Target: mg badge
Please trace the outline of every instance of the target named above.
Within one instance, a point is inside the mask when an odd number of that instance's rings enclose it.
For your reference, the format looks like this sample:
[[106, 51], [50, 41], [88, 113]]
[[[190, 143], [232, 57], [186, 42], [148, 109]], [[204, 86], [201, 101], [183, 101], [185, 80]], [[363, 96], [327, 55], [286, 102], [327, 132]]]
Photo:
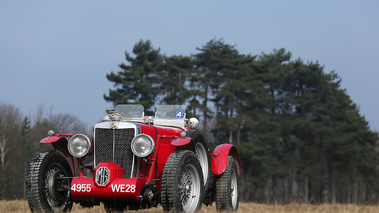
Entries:
[[100, 167], [96, 172], [96, 183], [100, 186], [104, 186], [109, 183], [109, 179], [110, 173], [109, 169], [105, 167]]
[[110, 127], [112, 129], [117, 129], [118, 127], [118, 122], [111, 122]]

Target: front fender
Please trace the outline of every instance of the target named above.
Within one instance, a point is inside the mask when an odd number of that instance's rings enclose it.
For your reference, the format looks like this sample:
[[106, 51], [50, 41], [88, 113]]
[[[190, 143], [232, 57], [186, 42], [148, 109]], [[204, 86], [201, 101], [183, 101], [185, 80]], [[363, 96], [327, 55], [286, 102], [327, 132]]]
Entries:
[[212, 172], [216, 175], [220, 175], [221, 174], [226, 170], [228, 158], [230, 156], [232, 156], [235, 160], [237, 164], [238, 168], [238, 173], [240, 176], [241, 172], [241, 165], [239, 153], [237, 149], [234, 145], [228, 144], [222, 144], [218, 146], [217, 146], [214, 151], [211, 155], [212, 156], [211, 167]]
[[51, 143], [53, 145], [54, 149], [59, 151], [63, 153], [66, 157], [71, 157], [67, 148], [68, 141], [67, 140], [65, 137], [58, 135], [53, 135], [42, 139], [42, 140], [39, 142], [43, 144], [47, 144]]
[[75, 164], [74, 159], [69, 152], [67, 146], [68, 142], [66, 138], [63, 136], [71, 136], [73, 135], [59, 134], [55, 134], [57, 135], [53, 135], [43, 138], [40, 142], [40, 143], [45, 144], [49, 144], [49, 143], [53, 145], [54, 149], [60, 151], [66, 158], [69, 163], [72, 170], [72, 174], [76, 175], [75, 168]]
[[62, 139], [63, 140], [67, 142], [67, 139], [64, 137], [70, 137], [76, 135], [74, 134], [64, 134], [58, 133], [60, 134], [55, 134], [44, 138], [39, 142], [42, 143], [53, 143], [58, 141]]
[[52, 135], [53, 136], [49, 136], [44, 138], [39, 142], [44, 144], [49, 143], [53, 143], [59, 141], [61, 138], [62, 140], [62, 138], [58, 136]]
[[188, 137], [179, 137], [181, 138], [177, 138], [173, 140], [172, 140], [171, 144], [174, 146], [176, 146], [178, 150], [183, 150], [188, 149], [194, 152], [195, 152], [195, 147], [194, 143], [192, 139]]
[[175, 146], [182, 146], [186, 145], [190, 143], [192, 139], [187, 137], [179, 137], [181, 138], [177, 138], [173, 140], [172, 140], [171, 144]]

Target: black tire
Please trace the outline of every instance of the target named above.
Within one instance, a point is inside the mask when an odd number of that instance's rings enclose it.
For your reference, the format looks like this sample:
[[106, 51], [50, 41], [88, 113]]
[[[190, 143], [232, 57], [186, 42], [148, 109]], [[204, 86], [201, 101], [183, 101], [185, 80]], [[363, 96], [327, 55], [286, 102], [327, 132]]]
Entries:
[[186, 135], [193, 140], [195, 144], [196, 154], [200, 162], [201, 168], [202, 168], [204, 185], [205, 190], [207, 190], [212, 178], [211, 167], [211, 158], [208, 147], [203, 136], [198, 131], [194, 130], [188, 130], [190, 131], [186, 131]]
[[238, 175], [237, 166], [236, 162], [233, 157], [229, 156], [227, 163], [227, 167], [223, 174], [216, 176], [216, 207], [218, 211], [237, 211], [239, 202], [238, 187]]
[[32, 159], [29, 166], [26, 178], [26, 193], [29, 206], [32, 212], [43, 212], [66, 211], [70, 211], [72, 207], [72, 202], [70, 194], [71, 179], [67, 178], [59, 178], [62, 177], [72, 177], [71, 167], [63, 154], [55, 150], [45, 150], [36, 154]]
[[175, 212], [193, 212], [197, 211], [201, 208], [204, 191], [203, 186], [203, 179], [201, 167], [198, 158], [193, 152], [186, 150], [180, 150], [182, 151], [177, 151], [171, 154], [167, 161], [163, 171], [161, 189], [161, 200], [164, 211]]

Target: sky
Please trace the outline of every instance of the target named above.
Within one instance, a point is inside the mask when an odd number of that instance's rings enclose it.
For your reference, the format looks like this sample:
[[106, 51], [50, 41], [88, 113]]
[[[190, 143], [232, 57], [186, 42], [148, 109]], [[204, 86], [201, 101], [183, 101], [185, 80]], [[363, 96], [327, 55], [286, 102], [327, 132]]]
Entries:
[[104, 101], [103, 94], [107, 95], [114, 85], [106, 79], [106, 74], [120, 71], [119, 64], [126, 63], [125, 51], [131, 53], [134, 45], [141, 39], [151, 41], [154, 48], [160, 48], [161, 53], [167, 55], [189, 55], [197, 53], [196, 47], [201, 47], [214, 38], [223, 39], [225, 43], [234, 45], [243, 54], [258, 55], [262, 53], [271, 53], [275, 49], [284, 48], [292, 53], [294, 60], [299, 58], [306, 62], [316, 62], [325, 66], [324, 71], [328, 73], [333, 70], [342, 78], [342, 86], [358, 106], [368, 122], [372, 130], [379, 131], [379, 99], [376, 95], [379, 90], [379, 62], [379, 1], [373, 0], [352, 1], [332, 0], [307, 1], [299, 0], [273, 0], [269, 1], [257, 0], [239, 0], [235, 1], [217, 0], [206, 0], [178, 1], [168, 0], [156, 1], [150, 0], [142, 1], [120, 0], [104, 1], [94, 0], [36, 1], [20, 0], [16, 1], [0, 0], [0, 103], [11, 104], [19, 108], [23, 115], [33, 118], [39, 107], [54, 113], [67, 113], [75, 116], [90, 126], [101, 120], [105, 115], [105, 110], [113, 108], [111, 103]]

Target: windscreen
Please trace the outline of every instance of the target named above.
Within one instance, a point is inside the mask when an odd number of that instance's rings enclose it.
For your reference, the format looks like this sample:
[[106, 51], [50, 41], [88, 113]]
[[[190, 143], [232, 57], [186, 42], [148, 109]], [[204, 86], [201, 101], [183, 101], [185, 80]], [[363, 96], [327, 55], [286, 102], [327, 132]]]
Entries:
[[156, 108], [156, 112], [155, 116], [156, 118], [167, 119], [184, 119], [185, 117], [186, 105], [157, 105]]
[[117, 111], [123, 113], [123, 117], [130, 118], [143, 118], [144, 114], [144, 108], [142, 105], [136, 104], [121, 104], [123, 105], [118, 105], [115, 107], [115, 111]]

